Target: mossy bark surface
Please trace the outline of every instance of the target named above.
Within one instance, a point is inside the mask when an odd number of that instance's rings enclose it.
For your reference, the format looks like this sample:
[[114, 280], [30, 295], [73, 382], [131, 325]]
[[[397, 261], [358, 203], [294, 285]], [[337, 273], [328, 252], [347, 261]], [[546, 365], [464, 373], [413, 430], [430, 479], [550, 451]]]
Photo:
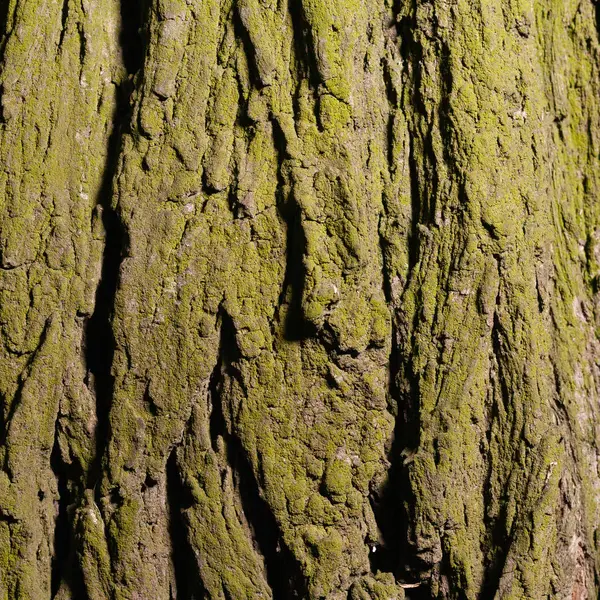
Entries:
[[105, 0], [0, 0], [0, 600], [455, 599], [597, 599], [600, 583], [600, 10], [592, 0], [429, 0], [149, 0], [142, 4]]

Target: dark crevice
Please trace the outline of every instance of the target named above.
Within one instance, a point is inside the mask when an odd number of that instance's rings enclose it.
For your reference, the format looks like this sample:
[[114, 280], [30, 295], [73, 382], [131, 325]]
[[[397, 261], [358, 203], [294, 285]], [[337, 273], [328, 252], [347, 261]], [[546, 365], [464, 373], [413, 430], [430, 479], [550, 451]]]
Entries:
[[69, 551], [71, 543], [71, 535], [67, 507], [69, 503], [70, 496], [64, 471], [58, 443], [58, 431], [55, 435], [54, 446], [51, 455], [51, 466], [56, 478], [59, 496], [58, 503], [59, 508], [54, 530], [54, 554], [52, 558], [51, 575], [51, 594], [53, 598], [58, 591], [61, 582], [64, 567]]
[[84, 27], [82, 23], [78, 23], [77, 27], [77, 31], [79, 40], [79, 59], [82, 70], [83, 69], [86, 53], [87, 47]]
[[[510, 535], [506, 533], [507, 513], [509, 504], [504, 497], [501, 503], [501, 512], [493, 519], [486, 515], [486, 526], [491, 537], [489, 547], [491, 552], [486, 558], [486, 565], [480, 594], [481, 600], [493, 600], [496, 595], [511, 543]], [[490, 385], [494, 386], [495, 380], [499, 388], [501, 400], [505, 405], [504, 410], [508, 410], [508, 404], [510, 396], [506, 383], [506, 378], [503, 374], [503, 363], [502, 358], [504, 354], [502, 336], [502, 329], [497, 312], [494, 315], [491, 337], [493, 359], [496, 369], [490, 380]], [[485, 506], [490, 507], [492, 500], [491, 494], [492, 490], [491, 479], [493, 471], [493, 463], [488, 458], [488, 465], [487, 482], [484, 500]], [[491, 408], [488, 429], [491, 433], [494, 420], [498, 419], [499, 413], [496, 399]], [[499, 305], [499, 296], [495, 304]], [[488, 437], [488, 444], [492, 439]]]
[[278, 120], [275, 118], [271, 118], [274, 145], [276, 150], [278, 162], [277, 177], [277, 181], [278, 205], [281, 206], [285, 204], [286, 199], [284, 196], [284, 191], [286, 187], [286, 180], [282, 171], [285, 160], [290, 157], [287, 147], [287, 140]]
[[416, 26], [416, 20], [414, 16], [414, 6], [412, 16], [405, 15], [399, 20], [396, 27], [398, 39], [400, 40], [400, 45], [399, 47], [401, 55], [405, 62], [412, 61], [412, 56], [414, 53], [415, 47], [418, 46], [414, 39], [413, 33]]
[[[391, 446], [388, 453], [389, 467], [385, 484], [378, 489], [372, 490], [370, 498], [380, 534], [380, 545], [370, 555], [372, 572], [391, 572], [399, 582], [419, 586], [406, 589], [406, 597], [415, 600], [432, 598], [430, 586], [426, 580], [433, 566], [422, 559], [412, 535], [415, 501], [410, 482], [410, 462], [420, 443], [420, 385], [412, 365], [402, 348], [410, 346], [410, 326], [406, 319], [412, 318], [398, 307], [393, 316], [392, 348], [389, 361], [390, 377], [389, 383], [390, 411], [397, 416]], [[400, 53], [405, 63], [403, 97], [399, 99], [389, 73], [385, 74], [389, 106], [409, 105], [412, 118], [408, 123], [409, 154], [408, 159], [411, 193], [412, 228], [408, 238], [408, 273], [412, 273], [420, 257], [421, 247], [419, 225], [428, 213], [424, 200], [435, 193], [435, 175], [425, 180], [434, 190], [422, 189], [417, 156], [423, 152], [434, 166], [435, 160], [428, 134], [423, 136], [420, 128], [425, 124], [418, 122], [427, 114], [420, 92], [423, 51], [421, 45], [415, 38], [416, 25], [415, 16], [416, 6], [412, 5], [411, 14], [398, 19], [396, 27]], [[387, 298], [392, 297], [387, 273], [384, 279], [384, 291]], [[393, 123], [388, 123], [388, 136], [393, 136]], [[381, 240], [384, 259], [386, 252], [385, 241]], [[423, 147], [415, 147], [421, 138]], [[390, 146], [388, 154], [394, 150]], [[393, 163], [392, 156], [387, 157]]]
[[122, 53], [123, 62], [128, 74], [136, 74], [143, 66], [146, 48], [147, 44], [145, 27], [147, 26], [150, 4], [150, 0], [121, 0], [120, 5], [120, 9], [121, 25], [119, 35], [119, 41]]
[[[423, 74], [424, 64], [423, 47], [415, 34], [418, 30], [416, 19], [416, 3], [412, 4], [410, 16], [401, 17], [397, 25], [397, 34], [400, 41], [400, 52], [405, 64], [404, 74], [405, 86], [403, 93], [402, 105], [407, 107], [407, 115], [412, 115], [408, 120], [409, 146], [409, 165], [411, 192], [413, 226], [409, 239], [409, 273], [418, 260], [420, 247], [418, 225], [428, 225], [435, 217], [435, 207], [430, 204], [438, 197], [439, 179], [439, 171], [432, 136], [435, 120], [431, 117], [422, 94], [423, 88]], [[448, 71], [446, 63], [440, 67], [442, 74]], [[449, 82], [445, 81], [442, 86], [447, 89]]]
[[233, 23], [235, 35], [242, 43], [246, 57], [247, 57], [250, 80], [257, 89], [262, 89], [265, 85], [260, 76], [260, 72], [257, 65], [255, 49], [249, 33], [244, 24], [238, 10], [233, 10]]
[[252, 531], [254, 540], [258, 550], [264, 559], [267, 580], [273, 592], [273, 597], [282, 600], [308, 597], [305, 581], [300, 567], [295, 558], [283, 543], [279, 527], [268, 504], [262, 497], [254, 475], [253, 469], [241, 444], [237, 438], [230, 436], [227, 442], [228, 461], [232, 468], [237, 489], [241, 499], [244, 512]]
[[[8, 22], [9, 8], [10, 0], [0, 0], [0, 60], [2, 57], [5, 42], [4, 37], [8, 32]], [[0, 100], [1, 98], [1, 90], [0, 92]]]
[[287, 233], [286, 248], [286, 269], [278, 306], [285, 304], [291, 290], [291, 299], [287, 311], [284, 329], [285, 339], [297, 341], [315, 336], [317, 332], [316, 326], [304, 317], [303, 302], [306, 277], [305, 259], [307, 244], [303, 226], [301, 209], [292, 192], [287, 197], [283, 197], [283, 193], [286, 183], [281, 172], [281, 166], [287, 154], [285, 136], [276, 120], [273, 120], [273, 136], [278, 156], [278, 188], [280, 197], [278, 204], [279, 214], [286, 224]]
[[[62, 586], [66, 586], [70, 591], [73, 598], [84, 599], [86, 596], [82, 574], [76, 566], [72, 518], [76, 499], [79, 497], [82, 477], [82, 473], [80, 467], [74, 463], [68, 464], [63, 461], [61, 454], [59, 442], [59, 428], [57, 420], [53, 449], [51, 453], [50, 465], [56, 479], [58, 491], [58, 511], [54, 528], [54, 545], [51, 566], [51, 597], [54, 598]], [[43, 501], [45, 497], [44, 493], [40, 491], [38, 498]]]
[[0, 522], [5, 523], [9, 525], [13, 525], [19, 523], [19, 519], [8, 513], [2, 511], [2, 508], [0, 508]]
[[115, 125], [109, 140], [108, 161], [98, 200], [98, 206], [102, 208], [102, 218], [105, 231], [105, 243], [100, 282], [96, 291], [95, 308], [85, 327], [84, 334], [84, 355], [88, 371], [91, 375], [92, 386], [95, 394], [97, 423], [95, 438], [96, 442], [96, 456], [88, 474], [88, 487], [93, 487], [100, 476], [101, 462], [109, 432], [108, 418], [113, 392], [114, 381], [111, 371], [115, 349], [115, 341], [112, 326], [112, 315], [117, 288], [121, 261], [127, 244], [126, 235], [119, 218], [112, 206], [113, 178], [116, 171], [121, 135], [119, 124], [122, 117], [123, 111], [120, 106], [115, 115]]
[[67, 28], [67, 24], [69, 13], [69, 9], [68, 5], [70, 0], [63, 0], [61, 12], [61, 30], [58, 45], [59, 52], [62, 47]]
[[[117, 103], [113, 116], [113, 124], [107, 147], [107, 160], [96, 206], [100, 209], [105, 233], [105, 242], [100, 281], [96, 293], [94, 312], [87, 321], [84, 332], [84, 356], [96, 400], [96, 411], [97, 423], [95, 435], [96, 449], [95, 457], [88, 472], [87, 488], [94, 489], [100, 477], [102, 461], [109, 438], [109, 413], [113, 394], [114, 380], [111, 372], [115, 349], [115, 341], [112, 326], [112, 318], [119, 277], [120, 265], [128, 247], [128, 235], [113, 205], [114, 183], [120, 154], [122, 134], [128, 130], [131, 114], [130, 99], [134, 88], [130, 79], [123, 82], [118, 89]], [[119, 37], [125, 67], [130, 74], [137, 72], [143, 65], [146, 41], [142, 34], [149, 10], [149, 2], [145, 0], [121, 0], [121, 25]], [[100, 505], [100, 497], [95, 499]]]
[[175, 580], [175, 589], [172, 598], [179, 600], [202, 600], [207, 597], [193, 549], [189, 542], [187, 534], [188, 527], [185, 516], [185, 510], [193, 504], [193, 499], [189, 491], [183, 483], [177, 464], [177, 448], [174, 448], [169, 457], [166, 468], [167, 486], [167, 500], [169, 512], [169, 529]]
[[[233, 320], [225, 310], [221, 309], [220, 313], [221, 333], [219, 353], [221, 368], [221, 372], [225, 374], [237, 382], [245, 395], [247, 392], [245, 383], [237, 364], [240, 360], [242, 356], [237, 343], [236, 336], [236, 329]], [[219, 394], [217, 398], [217, 410], [222, 410], [222, 405]], [[215, 390], [223, 388], [220, 379], [215, 384]]]
[[316, 336], [316, 326], [305, 318], [304, 313], [303, 299], [305, 291], [306, 279], [306, 273], [305, 258], [307, 250], [307, 243], [302, 221], [301, 208], [292, 196], [286, 204], [279, 208], [287, 226], [286, 259], [286, 269], [284, 278], [283, 291], [284, 296], [291, 288], [291, 300], [287, 311], [284, 330], [286, 339], [297, 341]]
[[215, 452], [219, 452], [218, 443], [218, 439], [227, 431], [227, 427], [219, 397], [221, 390], [223, 375], [222, 370], [223, 366], [220, 360], [211, 374], [209, 382], [209, 394], [212, 404], [209, 420], [209, 429], [212, 447]]
[[[239, 166], [234, 162], [230, 167], [231, 184], [228, 190], [228, 200], [229, 208], [235, 220], [240, 219], [247, 218], [250, 216], [245, 206], [240, 201], [238, 196], [239, 174]], [[203, 183], [206, 190], [210, 193], [218, 193], [219, 190], [216, 189], [211, 186], [208, 181], [208, 177], [205, 176]]]
[[383, 77], [389, 108], [389, 114], [387, 120], [387, 155], [388, 167], [391, 173], [396, 172], [396, 165], [394, 161], [394, 148], [396, 141], [394, 138], [394, 130], [396, 118], [396, 112], [399, 106], [399, 96], [393, 81], [391, 69], [387, 60], [382, 59], [382, 69]]
[[430, 586], [425, 583], [417, 587], [405, 589], [405, 600], [430, 600], [433, 596], [431, 591]]
[[[397, 580], [409, 584], [420, 583], [424, 573], [430, 571], [431, 565], [425, 564], [418, 556], [416, 549], [410, 542], [410, 525], [414, 520], [411, 510], [415, 500], [410, 486], [409, 473], [410, 458], [419, 446], [420, 428], [418, 383], [416, 377], [410, 375], [410, 365], [404, 365], [401, 358], [396, 330], [394, 327], [390, 365], [390, 384], [391, 412], [396, 414], [396, 423], [388, 458], [390, 465], [384, 485], [379, 489], [371, 490], [370, 499], [380, 534], [380, 543], [370, 555], [372, 572], [391, 572]], [[428, 586], [423, 582], [418, 588], [411, 588], [406, 598], [430, 598]]]
[[[405, 65], [411, 66], [405, 69], [405, 87], [403, 91], [402, 105], [410, 104], [411, 109], [409, 114], [426, 115], [425, 105], [420, 94], [420, 88], [423, 52], [421, 45], [415, 40], [414, 33], [416, 26], [416, 20], [414, 16], [404, 16], [397, 22], [397, 35], [400, 42], [400, 52]], [[428, 195], [421, 188], [419, 173], [419, 164], [416, 157], [415, 140], [419, 138], [418, 126], [413, 116], [413, 122], [408, 121], [409, 151], [408, 162], [410, 181], [412, 226], [408, 239], [408, 273], [412, 272], [419, 259], [420, 251], [420, 244], [418, 226], [422, 218], [423, 208], [422, 197]], [[423, 153], [430, 156], [433, 151], [424, 139]], [[417, 9], [413, 8], [413, 13]]]
[[219, 351], [219, 363], [213, 373], [210, 384], [210, 394], [212, 410], [210, 418], [210, 431], [214, 449], [217, 448], [218, 439], [222, 438], [225, 443], [228, 464], [231, 469], [235, 486], [257, 551], [264, 559], [266, 579], [273, 592], [273, 597], [278, 600], [283, 600], [308, 597], [306, 583], [299, 564], [281, 538], [281, 531], [267, 502], [262, 497], [254, 469], [239, 438], [229, 430], [223, 402], [227, 380], [235, 380], [241, 384], [241, 375], [235, 364], [241, 357], [235, 338], [235, 325], [227, 313], [221, 310], [221, 335]]
[[450, 49], [447, 43], [440, 41], [439, 48], [439, 71], [441, 86], [440, 102], [438, 108], [438, 116], [440, 132], [443, 141], [444, 157], [446, 162], [457, 175], [460, 171], [456, 165], [456, 159], [452, 152], [453, 144], [454, 129], [452, 121], [452, 111], [450, 102], [454, 84], [450, 56]]
[[291, 18], [293, 31], [293, 40], [296, 60], [299, 74], [302, 75], [300, 79], [305, 78], [313, 90], [318, 90], [321, 83], [315, 52], [311, 49], [309, 39], [311, 29], [306, 20], [303, 10], [301, 0], [289, 0], [288, 9]]
[[391, 269], [389, 265], [388, 248], [391, 246], [382, 232], [382, 220], [385, 216], [381, 213], [380, 215], [378, 227], [379, 237], [379, 244], [382, 261], [382, 288], [387, 305], [392, 307], [392, 287], [389, 274]]
[[152, 417], [156, 417], [159, 413], [159, 408], [154, 401], [150, 393], [150, 382], [148, 382], [145, 388], [143, 398], [143, 404], [147, 411]]
[[96, 400], [97, 427], [96, 432], [96, 459], [90, 469], [88, 484], [91, 488], [99, 476], [100, 463], [108, 434], [108, 416], [113, 390], [113, 380], [111, 370], [115, 347], [111, 318], [121, 256], [121, 240], [120, 229], [115, 213], [109, 210], [103, 215], [106, 231], [106, 242], [101, 280], [97, 291], [95, 311], [86, 324], [85, 333], [85, 357], [88, 369], [93, 376], [93, 384]]
[[409, 157], [408, 161], [409, 165], [411, 197], [411, 230], [408, 237], [408, 268], [409, 278], [420, 258], [421, 247], [418, 228], [421, 205], [421, 192], [419, 184], [419, 179], [417, 161], [415, 157], [415, 153], [413, 136], [409, 133]]

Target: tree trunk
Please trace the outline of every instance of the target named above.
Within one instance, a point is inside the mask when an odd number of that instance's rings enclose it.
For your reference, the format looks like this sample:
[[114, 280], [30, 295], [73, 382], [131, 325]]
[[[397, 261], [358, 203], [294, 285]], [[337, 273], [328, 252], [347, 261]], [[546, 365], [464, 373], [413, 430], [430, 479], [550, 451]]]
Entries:
[[284, 0], [158, 0], [144, 4], [113, 0], [0, 0], [0, 600], [24, 600], [465, 599], [596, 599], [600, 582], [600, 82], [599, 7], [591, 0], [496, 1]]

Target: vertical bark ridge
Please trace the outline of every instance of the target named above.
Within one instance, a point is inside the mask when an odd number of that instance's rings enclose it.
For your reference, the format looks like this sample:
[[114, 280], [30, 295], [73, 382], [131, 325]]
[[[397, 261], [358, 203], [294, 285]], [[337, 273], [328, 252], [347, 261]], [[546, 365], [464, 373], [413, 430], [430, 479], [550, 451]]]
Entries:
[[[192, 14], [186, 6], [172, 3], [151, 8], [149, 51], [143, 71], [150, 74], [137, 89], [133, 133], [124, 140], [117, 209], [130, 236], [129, 256], [124, 259], [117, 296], [115, 374], [116, 380], [104, 490], [105, 515], [112, 538], [117, 596], [131, 587], [168, 598], [168, 562], [163, 552], [149, 557], [144, 549], [169, 544], [146, 533], [144, 510], [156, 510], [139, 491], [139, 481], [147, 471], [161, 477], [169, 453], [191, 416], [195, 438], [206, 425], [195, 412], [208, 416], [207, 386], [218, 359], [216, 345], [220, 310], [229, 315], [240, 355], [232, 362], [237, 376], [220, 393], [232, 446], [239, 444], [259, 485], [258, 493], [281, 532], [281, 544], [297, 560], [311, 598], [377, 588], [401, 591], [390, 576], [370, 574], [368, 539], [378, 538], [368, 499], [370, 481], [385, 470], [385, 445], [393, 427], [386, 401], [389, 315], [384, 299], [378, 230], [380, 214], [368, 212], [365, 202], [371, 198], [381, 206], [385, 128], [377, 125], [372, 141], [351, 119], [360, 119], [366, 133], [374, 117], [368, 102], [374, 88], [384, 92], [381, 64], [383, 7], [370, 20], [346, 14], [342, 6], [302, 4], [291, 13], [283, 3], [266, 12], [256, 2], [214, 3]], [[203, 522], [220, 523], [216, 508], [236, 503], [226, 450], [186, 437], [179, 466], [187, 486], [200, 479], [197, 501], [185, 511], [205, 588], [211, 597], [241, 594], [240, 583], [227, 577], [222, 563], [210, 562], [229, 547], [248, 548], [228, 555], [230, 571], [243, 555], [257, 575], [250, 587], [268, 579], [259, 547], [257, 553], [242, 514], [239, 535], [222, 533], [215, 540]], [[295, 209], [305, 247], [292, 260], [301, 265], [297, 309], [307, 327], [289, 341], [284, 330], [291, 299], [285, 284], [286, 234], [278, 198]], [[310, 79], [296, 78], [296, 48], [307, 48], [314, 73]], [[226, 474], [211, 503], [201, 494], [208, 472]], [[342, 422], [316, 410], [321, 402], [338, 404]], [[355, 64], [371, 73], [358, 86], [351, 83]], [[359, 303], [360, 325], [345, 317], [351, 302]], [[351, 435], [340, 438], [338, 425], [348, 419]], [[156, 410], [148, 412], [142, 400], [147, 388]], [[307, 425], [321, 430], [310, 447]], [[306, 394], [316, 391], [323, 399], [313, 405]], [[179, 357], [170, 367], [161, 357], [166, 354]], [[303, 474], [303, 461], [313, 465], [309, 476]], [[198, 322], [200, 336], [186, 334]], [[364, 393], [371, 398], [369, 407], [361, 406]], [[224, 516], [234, 531], [237, 518]], [[338, 47], [349, 53], [340, 62]], [[338, 364], [324, 369], [329, 357]], [[326, 441], [335, 430], [338, 442]], [[146, 198], [143, 211], [135, 199]], [[186, 90], [194, 88], [193, 105]], [[332, 39], [321, 47], [323, 35]]]
[[[553, 136], [552, 105], [560, 102], [572, 129], [581, 131], [565, 143], [584, 160], [597, 161], [593, 147], [582, 134], [579, 104], [567, 102], [566, 97], [594, 90], [595, 67], [583, 58], [587, 87], [571, 84], [579, 75], [562, 74], [548, 47], [540, 53], [536, 37], [564, 52], [583, 52], [578, 36], [594, 45], [582, 22], [592, 23], [591, 5], [522, 11], [508, 4], [500, 6], [483, 3], [454, 10], [435, 4], [409, 6], [401, 18], [413, 24], [407, 75], [414, 91], [406, 107], [412, 139], [421, 161], [416, 170], [419, 201], [418, 260], [400, 300], [400, 343], [408, 369], [406, 379], [416, 378], [420, 403], [421, 442], [409, 468], [414, 500], [411, 537], [419, 555], [430, 564], [422, 573], [435, 597], [537, 597], [543, 589], [559, 596], [592, 594], [591, 563], [581, 558], [596, 545], [580, 531], [597, 527], [593, 500], [586, 510], [572, 495], [588, 494], [572, 450], [585, 448], [572, 418], [556, 408], [556, 399], [570, 397], [576, 370], [574, 363], [557, 357], [568, 344], [558, 340], [581, 330], [565, 312], [565, 291], [556, 299], [547, 291], [548, 279], [584, 291], [585, 283], [576, 260], [567, 265], [562, 244], [575, 245], [563, 222], [556, 222], [557, 205], [572, 215], [586, 195], [576, 180], [587, 177], [584, 167], [568, 181], [557, 183], [557, 174], [570, 172], [554, 151], [561, 147]], [[566, 493], [585, 515], [584, 524], [553, 508]], [[563, 314], [560, 321], [552, 319], [542, 304], [555, 301]], [[568, 43], [562, 32], [571, 18], [577, 19], [576, 33]], [[562, 363], [561, 385], [555, 381], [553, 364]], [[588, 415], [587, 401], [581, 394], [578, 409]], [[588, 213], [587, 224], [596, 220]]]
[[109, 2], [99, 6], [83, 2], [26, 1], [6, 3], [3, 8], [1, 89], [0, 260], [0, 408], [5, 429], [1, 452], [3, 468], [0, 474], [0, 513], [9, 516], [0, 527], [0, 597], [9, 598], [69, 597], [62, 583], [66, 572], [58, 546], [71, 537], [70, 515], [85, 484], [85, 474], [94, 454], [95, 398], [85, 384], [86, 370], [82, 341], [85, 320], [93, 313], [104, 239], [95, 210], [106, 163], [107, 146], [116, 100], [116, 89], [122, 76], [117, 38], [118, 4]]

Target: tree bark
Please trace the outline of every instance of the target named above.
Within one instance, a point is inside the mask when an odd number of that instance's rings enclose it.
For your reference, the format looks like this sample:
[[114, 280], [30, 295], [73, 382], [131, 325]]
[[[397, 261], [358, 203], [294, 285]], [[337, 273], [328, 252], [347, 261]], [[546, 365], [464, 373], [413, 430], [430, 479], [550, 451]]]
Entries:
[[0, 0], [0, 597], [5, 600], [379, 599], [597, 599], [600, 582], [600, 78], [599, 7], [591, 0], [492, 1], [292, 0], [159, 0], [139, 4], [116, 0]]

